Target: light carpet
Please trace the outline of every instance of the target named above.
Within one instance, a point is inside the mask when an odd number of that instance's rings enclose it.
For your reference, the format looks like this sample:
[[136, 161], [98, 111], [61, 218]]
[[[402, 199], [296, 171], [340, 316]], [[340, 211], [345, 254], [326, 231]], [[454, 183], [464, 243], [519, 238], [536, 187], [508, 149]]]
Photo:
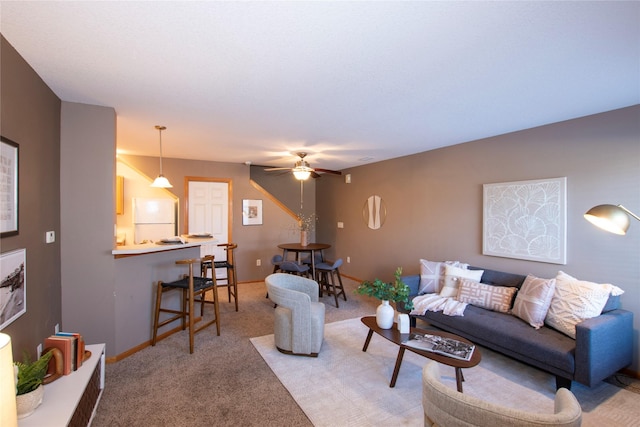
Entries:
[[[367, 352], [361, 352], [369, 328], [356, 318], [325, 325], [325, 338], [319, 357], [313, 358], [286, 355], [276, 351], [273, 334], [251, 339], [252, 343], [275, 374], [315, 426], [373, 426], [382, 425], [423, 426], [421, 369], [429, 360], [406, 350], [395, 388], [390, 388], [389, 384], [399, 347], [374, 333]], [[529, 411], [552, 412], [556, 377], [481, 347], [482, 361], [478, 366], [464, 370], [464, 393], [495, 403]], [[603, 382], [591, 389], [574, 382], [572, 389], [583, 409], [583, 426], [640, 426], [640, 395]], [[439, 365], [443, 382], [455, 390], [455, 373], [453, 368]]]

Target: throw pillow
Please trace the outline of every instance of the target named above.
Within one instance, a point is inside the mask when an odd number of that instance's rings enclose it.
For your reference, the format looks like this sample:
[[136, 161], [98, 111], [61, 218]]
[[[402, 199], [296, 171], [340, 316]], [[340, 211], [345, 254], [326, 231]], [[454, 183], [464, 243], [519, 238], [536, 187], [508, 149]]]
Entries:
[[514, 296], [517, 291], [516, 287], [497, 286], [481, 283], [466, 279], [461, 279], [459, 291], [457, 297], [458, 301], [494, 311], [506, 313], [510, 311]]
[[545, 319], [545, 323], [555, 329], [575, 339], [575, 325], [587, 319], [595, 317], [600, 314], [608, 299], [610, 293], [614, 290], [615, 286], [608, 284], [599, 284], [591, 282], [579, 280], [561, 271], [559, 271], [556, 277], [556, 286], [547, 315]]
[[445, 275], [444, 284], [439, 294], [444, 297], [457, 297], [461, 279], [468, 279], [479, 282], [485, 270], [469, 270], [460, 268], [445, 264]]
[[542, 327], [554, 294], [556, 283], [556, 278], [548, 279], [539, 278], [528, 274], [517, 294], [512, 311], [514, 315], [527, 322], [536, 329]]
[[418, 294], [439, 293], [441, 288], [440, 282], [441, 278], [442, 263], [430, 261], [424, 259], [420, 259], [420, 282]]

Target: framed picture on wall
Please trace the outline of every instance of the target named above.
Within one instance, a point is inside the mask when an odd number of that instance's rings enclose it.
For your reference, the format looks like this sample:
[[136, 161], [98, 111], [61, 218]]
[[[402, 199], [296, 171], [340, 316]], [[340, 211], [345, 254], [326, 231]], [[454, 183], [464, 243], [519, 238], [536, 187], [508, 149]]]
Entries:
[[26, 312], [26, 249], [21, 249], [5, 253], [0, 255], [0, 330], [3, 329]]
[[0, 137], [1, 141], [0, 148], [0, 237], [6, 237], [18, 234], [18, 187], [19, 145], [16, 143], [4, 137]]
[[243, 199], [243, 206], [242, 215], [243, 225], [262, 225], [262, 200]]
[[566, 264], [566, 226], [567, 208], [566, 177], [490, 184], [483, 184], [484, 219], [483, 224], [483, 254], [487, 255], [559, 264]]

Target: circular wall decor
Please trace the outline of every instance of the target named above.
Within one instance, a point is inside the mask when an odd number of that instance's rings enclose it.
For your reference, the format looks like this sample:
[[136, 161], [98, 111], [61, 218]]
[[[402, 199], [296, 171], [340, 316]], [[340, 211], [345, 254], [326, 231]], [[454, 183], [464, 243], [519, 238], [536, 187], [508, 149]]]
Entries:
[[363, 219], [368, 228], [375, 230], [381, 228], [385, 221], [387, 213], [386, 205], [380, 196], [376, 195], [373, 195], [368, 198], [363, 207]]

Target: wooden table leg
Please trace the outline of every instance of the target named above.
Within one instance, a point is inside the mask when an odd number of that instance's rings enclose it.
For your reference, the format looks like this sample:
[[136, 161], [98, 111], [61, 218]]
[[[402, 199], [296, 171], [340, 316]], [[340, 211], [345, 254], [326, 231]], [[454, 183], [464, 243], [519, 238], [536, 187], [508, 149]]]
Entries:
[[457, 391], [461, 393], [463, 392], [463, 388], [462, 383], [464, 380], [463, 374], [462, 372], [462, 368], [456, 367], [455, 369], [456, 377]]
[[395, 385], [399, 371], [402, 361], [405, 349], [405, 347], [401, 346], [400, 347], [397, 357], [395, 366], [390, 385], [391, 388], [395, 387]]
[[366, 352], [367, 349], [373, 334], [373, 330], [371, 329], [370, 328], [362, 350], [364, 352]]

